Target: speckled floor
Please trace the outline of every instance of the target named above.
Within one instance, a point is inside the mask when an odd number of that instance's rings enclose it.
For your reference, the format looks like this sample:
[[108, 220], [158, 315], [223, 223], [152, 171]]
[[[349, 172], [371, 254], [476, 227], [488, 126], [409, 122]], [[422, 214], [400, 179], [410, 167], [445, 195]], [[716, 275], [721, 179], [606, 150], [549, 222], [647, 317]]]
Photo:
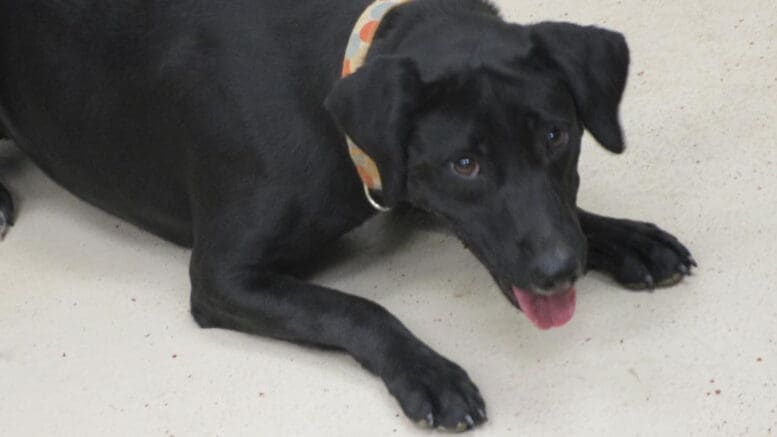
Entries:
[[[772, 0], [687, 2], [590, 0], [580, 1], [497, 1], [513, 21], [560, 19], [608, 26], [625, 32], [632, 48], [633, 73], [623, 109], [630, 150], [619, 158], [607, 154], [590, 141], [584, 149], [581, 204], [595, 212], [654, 221], [678, 234], [692, 249], [702, 268], [678, 288], [637, 295], [617, 289], [609, 280], [594, 273], [580, 282], [578, 312], [569, 326], [550, 332], [539, 332], [506, 302], [477, 261], [449, 236], [431, 227], [410, 233], [403, 224], [380, 218], [348, 239], [343, 251], [354, 255], [319, 277], [320, 282], [379, 301], [404, 320], [415, 333], [469, 371], [488, 403], [491, 420], [478, 434], [492, 436], [777, 435], [777, 139], [777, 7]], [[18, 224], [0, 246], [0, 434], [8, 436], [92, 435], [263, 436], [318, 436], [429, 435], [409, 424], [382, 385], [348, 357], [226, 331], [199, 331], [188, 313], [187, 251], [160, 241], [73, 199], [27, 162], [14, 160], [8, 143], [1, 145], [3, 179], [22, 201]]]

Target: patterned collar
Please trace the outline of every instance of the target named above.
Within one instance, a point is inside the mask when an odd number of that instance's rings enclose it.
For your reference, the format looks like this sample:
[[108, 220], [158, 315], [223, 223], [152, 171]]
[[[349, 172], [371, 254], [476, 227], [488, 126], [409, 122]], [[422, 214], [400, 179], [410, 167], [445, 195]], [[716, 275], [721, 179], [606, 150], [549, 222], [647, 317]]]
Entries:
[[[362, 14], [355, 25], [348, 44], [343, 65], [342, 77], [346, 77], [354, 73], [363, 66], [377, 30], [384, 17], [394, 8], [412, 0], [376, 0]], [[349, 152], [358, 173], [363, 183], [366, 197], [370, 204], [380, 212], [386, 212], [391, 209], [383, 206], [373, 198], [371, 191], [382, 191], [382, 182], [378, 168], [374, 160], [358, 147], [352, 139], [346, 135]]]

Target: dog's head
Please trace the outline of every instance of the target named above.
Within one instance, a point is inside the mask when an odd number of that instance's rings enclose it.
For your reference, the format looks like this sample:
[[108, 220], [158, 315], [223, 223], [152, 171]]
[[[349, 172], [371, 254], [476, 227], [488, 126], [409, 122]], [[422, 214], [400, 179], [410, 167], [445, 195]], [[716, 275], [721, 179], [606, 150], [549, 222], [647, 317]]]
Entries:
[[357, 73], [338, 82], [325, 104], [342, 128], [377, 162], [384, 184], [383, 196], [387, 203], [407, 202], [444, 217], [467, 246], [488, 269], [511, 302], [523, 310], [539, 328], [561, 326], [571, 318], [575, 302], [574, 282], [585, 271], [587, 244], [579, 225], [576, 202], [579, 180], [577, 168], [583, 132], [586, 128], [603, 147], [618, 154], [625, 146], [617, 112], [626, 81], [629, 59], [627, 44], [620, 34], [597, 28], [560, 23], [544, 23], [528, 26], [510, 25], [493, 16], [482, 14], [453, 22], [443, 20], [416, 27], [393, 46], [375, 44], [379, 51]]

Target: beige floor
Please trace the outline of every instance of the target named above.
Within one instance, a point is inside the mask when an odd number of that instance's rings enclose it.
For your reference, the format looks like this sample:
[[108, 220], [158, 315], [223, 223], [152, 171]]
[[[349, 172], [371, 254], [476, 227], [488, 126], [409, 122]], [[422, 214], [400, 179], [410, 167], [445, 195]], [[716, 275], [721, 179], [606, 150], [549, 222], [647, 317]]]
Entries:
[[[478, 263], [452, 238], [431, 228], [397, 241], [404, 228], [380, 218], [349, 239], [355, 257], [323, 275], [319, 281], [377, 300], [403, 319], [418, 335], [467, 369], [487, 399], [491, 420], [478, 435], [578, 436], [685, 435], [777, 435], [777, 26], [777, 6], [773, 0], [725, 1], [501, 1], [509, 19], [531, 21], [552, 18], [605, 25], [626, 32], [633, 54], [633, 73], [622, 114], [631, 146], [623, 157], [609, 156], [590, 141], [584, 149], [582, 204], [596, 212], [652, 220], [677, 233], [693, 250], [701, 266], [696, 276], [677, 288], [648, 295], [623, 292], [602, 276], [591, 275], [580, 283], [578, 313], [568, 328], [540, 333], [505, 301]], [[4, 179], [23, 202], [19, 223], [0, 246], [0, 436], [105, 435], [151, 436], [429, 435], [410, 426], [382, 385], [347, 357], [225, 331], [199, 331], [188, 314], [187, 252], [147, 235], [75, 200], [24, 162], [4, 167]]]

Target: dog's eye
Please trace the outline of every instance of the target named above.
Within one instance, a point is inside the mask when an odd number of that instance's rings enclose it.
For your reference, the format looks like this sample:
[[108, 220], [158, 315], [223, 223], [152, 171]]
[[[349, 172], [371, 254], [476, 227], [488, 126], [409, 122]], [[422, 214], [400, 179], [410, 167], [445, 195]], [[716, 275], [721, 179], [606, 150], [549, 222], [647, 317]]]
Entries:
[[554, 128], [547, 132], [545, 140], [546, 144], [549, 149], [556, 149], [567, 145], [569, 141], [570, 137], [569, 132], [563, 129], [559, 128]]
[[452, 168], [454, 172], [462, 176], [469, 178], [473, 178], [477, 176], [480, 171], [480, 167], [479, 163], [475, 160], [469, 157], [465, 157], [457, 160], [452, 163]]

